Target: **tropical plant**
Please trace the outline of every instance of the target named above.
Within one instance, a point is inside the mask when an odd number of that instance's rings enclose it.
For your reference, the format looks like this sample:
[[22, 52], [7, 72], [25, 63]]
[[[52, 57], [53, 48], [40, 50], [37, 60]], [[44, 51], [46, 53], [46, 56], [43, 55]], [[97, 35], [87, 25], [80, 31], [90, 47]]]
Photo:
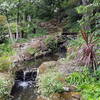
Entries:
[[[86, 42], [83, 46], [79, 51], [79, 55], [77, 56], [79, 56], [78, 61], [79, 61], [85, 65], [87, 66], [91, 66], [91, 67], [95, 72], [96, 66], [96, 60], [95, 51], [93, 49], [94, 45], [95, 47], [94, 43], [95, 41], [93, 39], [94, 34], [92, 34], [89, 36], [85, 31], [81, 30], [81, 33], [84, 40]], [[81, 55], [81, 56], [80, 57], [80, 55]]]

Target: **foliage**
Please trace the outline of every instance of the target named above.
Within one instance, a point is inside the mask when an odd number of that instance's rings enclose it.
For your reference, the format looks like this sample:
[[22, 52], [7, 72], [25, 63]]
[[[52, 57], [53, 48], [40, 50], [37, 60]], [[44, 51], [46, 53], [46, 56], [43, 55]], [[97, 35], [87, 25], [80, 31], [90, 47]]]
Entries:
[[42, 95], [47, 96], [49, 96], [54, 93], [58, 92], [62, 92], [63, 90], [64, 85], [59, 79], [58, 81], [59, 77], [62, 77], [62, 74], [58, 72], [53, 70], [54, 71], [50, 70], [48, 71], [47, 72], [47, 73], [40, 75], [39, 80], [39, 89]]
[[4, 56], [0, 57], [0, 71], [6, 71], [10, 69], [11, 65], [10, 57], [8, 56]]
[[83, 99], [88, 100], [99, 100], [100, 98], [100, 88], [99, 90], [100, 86], [100, 80], [99, 75], [100, 77], [100, 71], [99, 73], [100, 70], [96, 70], [96, 74], [94, 74], [94, 75], [90, 73], [89, 69], [85, 68], [87, 69], [85, 69], [81, 72], [75, 72], [70, 75], [66, 78], [66, 83], [68, 84], [69, 83], [71, 85], [76, 85], [77, 87], [77, 91], [80, 91], [82, 95]]
[[[8, 56], [6, 55], [12, 55], [13, 50], [12, 49], [10, 44], [8, 43], [3, 43], [1, 44], [0, 45], [0, 56], [4, 55]], [[8, 41], [7, 40], [7, 42], [8, 42]]]
[[44, 40], [45, 44], [47, 45], [48, 49], [51, 49], [54, 53], [57, 49], [57, 41], [58, 43], [57, 39], [56, 39], [52, 36], [50, 36]]
[[7, 100], [9, 96], [10, 90], [10, 86], [9, 88], [10, 84], [10, 81], [4, 79], [0, 79], [0, 99], [5, 100]]
[[84, 99], [87, 100], [99, 100], [100, 98], [100, 82], [96, 82], [98, 83], [87, 84], [83, 84], [78, 87], [79, 89], [79, 91], [80, 89], [83, 96]]
[[100, 23], [96, 23], [99, 22], [100, 18], [100, 14], [99, 16], [97, 15], [99, 12], [99, 8], [100, 4], [99, 0], [97, 1], [98, 0], [87, 1], [87, 2], [84, 0], [82, 1], [86, 3], [84, 4], [83, 2], [83, 5], [78, 5], [80, 6], [76, 7], [76, 9], [79, 15], [80, 14], [84, 16], [77, 22], [79, 22], [81, 27], [85, 29], [85, 31], [90, 32], [88, 33], [92, 32], [95, 32], [97, 35], [98, 32], [97, 27]]
[[4, 26], [6, 19], [6, 17], [2, 15], [0, 15], [0, 40], [3, 41], [1, 40], [5, 39], [5, 35], [6, 35], [8, 34], [4, 33]]
[[70, 75], [66, 78], [66, 81], [70, 84], [77, 85], [77, 86], [82, 84], [85, 83], [89, 84], [93, 82], [94, 80], [94, 79], [91, 75], [91, 74], [87, 68], [84, 68], [82, 72], [75, 72]]
[[34, 54], [39, 52], [39, 50], [35, 48], [29, 47], [31, 48], [27, 48], [27, 52], [32, 55], [34, 55]]
[[[89, 66], [90, 65], [95, 72], [96, 66], [96, 60], [95, 53], [93, 49], [94, 45], [93, 42], [94, 44], [93, 38], [93, 34], [90, 35], [90, 37], [85, 33], [87, 32], [81, 31], [81, 35], [82, 33], [83, 38], [86, 43], [79, 51], [79, 61], [87, 66]], [[80, 55], [81, 55], [81, 56], [80, 57]]]
[[[9, 23], [10, 29], [11, 27], [11, 32], [14, 33], [16, 33], [16, 28], [17, 26], [20, 33], [21, 29], [20, 25], [18, 25], [15, 23]], [[5, 32], [8, 32], [8, 27], [9, 26], [5, 25]]]
[[71, 47], [75, 46], [76, 47], [80, 47], [84, 42], [84, 41], [80, 35], [76, 38], [78, 39], [73, 40], [75, 39], [69, 40], [69, 42], [68, 46]]
[[2, 15], [0, 15], [0, 24], [4, 24], [5, 23], [6, 17]]
[[[14, 53], [13, 49], [12, 49], [10, 44], [8, 43], [2, 43], [4, 44], [0, 44], [0, 71], [8, 71], [10, 68], [12, 63], [11, 58], [10, 60], [11, 55], [15, 54]], [[7, 42], [8, 42], [8, 41], [7, 40]]]

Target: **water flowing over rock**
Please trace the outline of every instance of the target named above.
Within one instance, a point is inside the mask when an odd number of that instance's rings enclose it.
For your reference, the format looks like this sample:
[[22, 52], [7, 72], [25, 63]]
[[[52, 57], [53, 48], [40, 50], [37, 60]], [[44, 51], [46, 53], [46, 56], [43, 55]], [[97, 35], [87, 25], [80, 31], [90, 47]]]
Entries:
[[38, 94], [34, 92], [36, 92], [36, 81], [37, 73], [37, 69], [36, 68], [30, 71], [28, 70], [20, 70], [15, 73], [15, 81], [11, 91], [11, 96], [13, 96], [13, 99], [11, 100], [33, 100], [33, 98], [36, 99], [37, 95]]

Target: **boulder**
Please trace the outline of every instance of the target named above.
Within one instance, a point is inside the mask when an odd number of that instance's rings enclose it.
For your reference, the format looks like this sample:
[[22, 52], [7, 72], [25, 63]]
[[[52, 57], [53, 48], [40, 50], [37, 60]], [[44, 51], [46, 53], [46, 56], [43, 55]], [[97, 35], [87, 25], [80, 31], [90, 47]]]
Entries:
[[49, 100], [49, 99], [43, 96], [38, 96], [36, 100]]
[[50, 100], [81, 100], [81, 96], [79, 92], [64, 92], [62, 93], [56, 93], [52, 95]]
[[47, 72], [45, 71], [51, 68], [55, 67], [57, 62], [55, 61], [48, 61], [50, 62], [45, 62], [40, 65], [39, 68], [39, 74], [41, 74], [45, 72]]
[[37, 49], [40, 48], [41, 44], [40, 40], [36, 40], [30, 44], [32, 48], [33, 48]]

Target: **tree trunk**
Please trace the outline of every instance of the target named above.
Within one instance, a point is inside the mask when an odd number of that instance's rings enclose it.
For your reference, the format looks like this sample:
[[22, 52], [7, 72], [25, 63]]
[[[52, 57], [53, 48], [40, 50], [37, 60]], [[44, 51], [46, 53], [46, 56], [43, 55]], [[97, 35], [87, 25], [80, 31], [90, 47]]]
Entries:
[[7, 25], [9, 33], [10, 39], [12, 43], [13, 44], [14, 44], [14, 40], [13, 37], [10, 26], [8, 22], [8, 19], [7, 21]]
[[20, 0], [17, 2], [19, 3], [17, 9], [17, 13], [16, 26], [16, 40], [18, 40], [19, 36], [19, 31], [18, 27], [19, 23], [19, 14], [20, 16], [19, 11], [20, 9], [19, 8], [20, 4], [19, 6], [20, 2]]

